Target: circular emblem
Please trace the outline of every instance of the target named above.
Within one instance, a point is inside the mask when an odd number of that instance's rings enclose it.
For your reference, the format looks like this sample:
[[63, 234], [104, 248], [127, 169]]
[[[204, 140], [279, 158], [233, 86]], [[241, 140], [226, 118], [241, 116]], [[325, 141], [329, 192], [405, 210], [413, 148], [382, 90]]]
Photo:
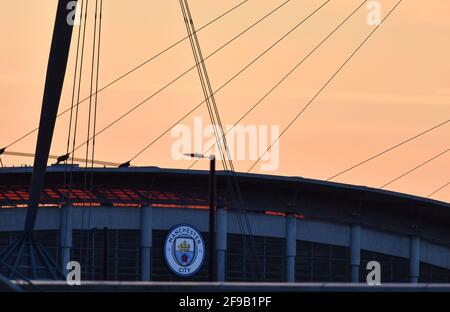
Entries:
[[169, 267], [176, 275], [183, 276], [190, 276], [196, 273], [202, 266], [205, 255], [205, 246], [203, 238], [200, 232], [193, 226], [184, 224], [180, 224], [172, 228], [166, 236], [164, 247], [164, 254], [166, 262]]

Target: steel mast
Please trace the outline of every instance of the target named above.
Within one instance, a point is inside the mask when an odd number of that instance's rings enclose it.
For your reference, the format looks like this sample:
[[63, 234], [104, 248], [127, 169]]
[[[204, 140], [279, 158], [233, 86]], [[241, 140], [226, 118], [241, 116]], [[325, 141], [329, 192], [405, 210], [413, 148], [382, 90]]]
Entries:
[[59, 0], [57, 8], [52, 40], [49, 57], [40, 120], [38, 136], [31, 182], [30, 197], [26, 217], [23, 236], [8, 247], [0, 256], [0, 273], [7, 272], [6, 276], [10, 278], [21, 278], [28, 273], [24, 270], [30, 270], [32, 278], [44, 278], [59, 279], [63, 277], [57, 266], [40, 242], [36, 241], [34, 233], [41, 193], [44, 185], [45, 176], [54, 129], [66, 72], [74, 21], [70, 19], [78, 0]]

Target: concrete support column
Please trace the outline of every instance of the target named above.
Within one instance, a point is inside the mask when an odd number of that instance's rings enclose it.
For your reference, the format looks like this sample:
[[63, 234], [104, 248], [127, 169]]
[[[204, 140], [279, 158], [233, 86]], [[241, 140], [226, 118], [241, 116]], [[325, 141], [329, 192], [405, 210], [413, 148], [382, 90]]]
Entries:
[[295, 282], [295, 273], [296, 251], [296, 247], [297, 227], [296, 229], [297, 221], [293, 213], [286, 216], [285, 242], [286, 240], [286, 278], [287, 282]]
[[409, 245], [410, 249], [409, 262], [409, 272], [410, 282], [413, 283], [418, 283], [419, 279], [420, 271], [420, 241], [419, 237], [413, 236], [411, 236]]
[[152, 217], [153, 211], [152, 206], [141, 206], [141, 224], [140, 243], [141, 265], [141, 281], [151, 281], [151, 259], [152, 237], [152, 228], [153, 230], [152, 221]]
[[361, 230], [360, 226], [356, 224], [352, 224], [350, 230], [350, 260], [351, 278], [351, 282], [354, 283], [359, 283], [360, 259], [360, 234]]
[[227, 238], [227, 212], [223, 206], [217, 206], [216, 211], [216, 275], [217, 281], [221, 282], [225, 281], [226, 263]]
[[71, 260], [72, 238], [73, 221], [72, 217], [73, 211], [73, 207], [70, 205], [63, 205], [60, 210], [60, 239], [59, 244], [61, 259], [61, 270], [66, 277], [68, 273], [67, 265]]

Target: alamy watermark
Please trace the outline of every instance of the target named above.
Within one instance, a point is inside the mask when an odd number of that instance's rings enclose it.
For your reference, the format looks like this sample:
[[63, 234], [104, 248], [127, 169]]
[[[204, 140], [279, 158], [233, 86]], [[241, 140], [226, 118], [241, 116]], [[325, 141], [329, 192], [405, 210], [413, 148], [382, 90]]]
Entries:
[[75, 261], [71, 261], [67, 263], [66, 268], [68, 271], [66, 278], [66, 283], [70, 286], [80, 286], [81, 284], [81, 266], [79, 262]]
[[382, 20], [382, 10], [380, 1], [369, 1], [367, 4], [367, 9], [369, 12], [366, 19], [369, 26], [377, 26], [381, 24]]
[[71, 1], [67, 3], [67, 8], [66, 8], [69, 12], [67, 16], [67, 21], [68, 25], [72, 26], [77, 25], [77, 26], [80, 25], [81, 15], [81, 13], [79, 9], [80, 7], [80, 5], [78, 1]]
[[[366, 19], [369, 26], [377, 26], [381, 24], [382, 20], [382, 7], [380, 1], [376, 0], [368, 1], [367, 5], [367, 9], [369, 12]], [[78, 1], [70, 1], [67, 5], [67, 9], [69, 12], [67, 16], [67, 23], [72, 26], [75, 25], [80, 25], [81, 13], [79, 9], [80, 5]]]
[[[171, 137], [176, 139], [171, 148], [171, 157], [175, 160], [187, 160], [192, 159], [185, 154], [195, 153], [202, 154], [207, 152], [215, 155], [217, 159], [221, 160], [222, 158], [216, 145], [216, 137], [215, 130], [217, 131], [219, 139], [226, 138], [230, 160], [240, 160], [259, 161], [260, 170], [266, 172], [275, 171], [279, 168], [280, 154], [280, 148], [278, 139], [280, 132], [280, 127], [276, 125], [229, 125], [224, 128], [224, 133], [219, 129], [210, 124], [204, 125], [202, 117], [195, 117], [193, 128], [186, 125], [180, 124], [174, 127], [171, 132]], [[228, 153], [223, 149], [224, 152], [228, 160]]]
[[377, 261], [371, 261], [367, 263], [366, 270], [370, 270], [371, 271], [367, 274], [366, 281], [369, 286], [377, 286], [381, 285], [381, 266], [379, 262]]

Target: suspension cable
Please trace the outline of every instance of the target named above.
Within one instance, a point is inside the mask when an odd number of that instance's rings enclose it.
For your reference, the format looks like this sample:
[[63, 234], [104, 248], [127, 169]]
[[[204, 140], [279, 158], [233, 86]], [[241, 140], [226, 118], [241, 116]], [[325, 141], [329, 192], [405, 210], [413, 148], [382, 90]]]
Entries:
[[436, 194], [447, 187], [449, 184], [450, 186], [450, 182], [447, 182], [446, 184], [438, 188], [427, 196], [427, 198], [429, 198]]
[[[94, 136], [92, 144], [91, 167], [92, 169], [94, 166], [95, 152], [95, 148], [96, 138], [95, 138], [97, 122], [98, 97], [99, 83], [100, 66], [101, 46], [102, 25], [103, 11], [103, 0], [100, 0], [99, 24], [99, 34], [97, 54], [97, 58], [96, 81], [96, 87], [94, 109], [94, 117], [93, 130]], [[93, 177], [91, 177], [91, 187], [92, 189], [92, 185], [93, 181], [92, 182]]]
[[[86, 0], [85, 16], [83, 34], [82, 41], [82, 45], [80, 65], [80, 70], [78, 87], [77, 94], [77, 103], [81, 102], [80, 101], [81, 90], [82, 82], [83, 64], [84, 60], [84, 52], [85, 48], [86, 34], [88, 14], [89, 4], [89, 0]], [[79, 108], [78, 104], [76, 107], [75, 117], [74, 134], [73, 138], [72, 149], [76, 144], [78, 126]], [[80, 239], [80, 257], [79, 255], [80, 262], [83, 257], [83, 237], [82, 230], [83, 232], [84, 212], [84, 208], [82, 212], [81, 238]], [[73, 168], [75, 153], [71, 153], [70, 179], [69, 186], [70, 192], [72, 188], [73, 176]]]
[[[227, 187], [231, 194], [231, 198], [234, 198], [235, 191], [234, 186], [238, 194], [238, 199], [241, 204], [237, 206], [240, 208], [243, 206], [243, 201], [240, 192], [239, 184], [235, 176], [233, 163], [226, 140], [220, 141], [221, 139], [219, 132], [216, 126], [217, 124], [220, 129], [222, 135], [223, 133], [223, 127], [213, 92], [206, 65], [203, 57], [200, 43], [198, 37], [195, 32], [195, 27], [187, 0], [180, 0], [180, 4], [185, 21], [186, 26], [190, 39], [191, 45], [195, 60], [198, 65], [197, 68], [204, 95], [217, 143], [219, 147], [219, 151], [221, 158], [222, 165], [226, 173]], [[251, 236], [252, 232], [248, 217], [244, 209], [238, 209], [237, 220], [242, 232], [240, 233], [245, 234], [245, 230], [243, 226], [241, 212], [245, 220], [248, 232]], [[254, 243], [252, 239], [250, 248], [255, 252]], [[260, 264], [258, 260], [256, 263], [257, 271], [259, 273]], [[230, 177], [230, 168], [232, 176]], [[228, 163], [230, 167], [228, 169]]]
[[[97, 87], [98, 83], [98, 64], [99, 60], [97, 58], [98, 54], [97, 49], [97, 23], [99, 20], [98, 16], [99, 14], [98, 0], [95, 0], [95, 10], [93, 36], [92, 52], [91, 69], [90, 86], [90, 90], [89, 94], [92, 94], [94, 86]], [[91, 131], [91, 115], [94, 115], [94, 118], [96, 118], [96, 114], [92, 110], [95, 109], [92, 104], [96, 105], [97, 97], [97, 94], [94, 95], [94, 104], [93, 102], [92, 95], [89, 100], [89, 106], [87, 126], [87, 138], [89, 138]], [[89, 141], [86, 146], [85, 160], [84, 179], [84, 191], [88, 191], [88, 179], [89, 157]], [[81, 238], [81, 243], [83, 240], [85, 228], [85, 222], [84, 218], [86, 206], [86, 199], [83, 199], [82, 213]], [[92, 192], [93, 180], [93, 164], [91, 161], [91, 171], [89, 177], [90, 179], [89, 188]], [[91, 207], [89, 204], [87, 215], [88, 213], [87, 227], [88, 231], [90, 229], [91, 219], [90, 221], [91, 213]], [[88, 257], [89, 251], [89, 245], [90, 235], [88, 232], [86, 243], [86, 258]], [[83, 247], [82, 242], [80, 247], [84, 248]], [[93, 124], [96, 121], [92, 121]], [[94, 66], [97, 65], [97, 68]]]
[[[77, 101], [75, 102], [79, 103], [80, 99], [82, 80], [83, 67], [84, 57], [85, 44], [86, 34], [87, 23], [88, 13], [89, 0], [86, 0], [85, 16], [83, 28], [82, 42], [81, 51], [80, 68], [79, 73], [79, 77], [77, 95]], [[72, 149], [74, 148], [76, 144], [78, 125], [79, 110], [79, 106], [77, 104], [75, 110], [74, 132], [72, 144]], [[74, 162], [75, 154], [74, 152], [71, 153], [71, 166], [73, 167]], [[70, 179], [70, 181], [72, 181], [73, 171], [71, 168]]]
[[[279, 39], [271, 45], [261, 53], [249, 63], [224, 83], [212, 93], [214, 95], [221, 91], [225, 87], [244, 72], [282, 41], [296, 30], [300, 26], [309, 19], [328, 3], [332, 0], [325, 1], [325, 2], [292, 28]], [[149, 148], [158, 141], [174, 127], [181, 122], [204, 104], [207, 100], [204, 100], [201, 102], [184, 115], [167, 129], [161, 133], [158, 137], [151, 142], [144, 148], [132, 157], [130, 161], [134, 160], [142, 154]], [[205, 60], [208, 58], [207, 56]]]
[[[156, 54], [130, 70], [99, 89], [96, 93], [102, 92], [103, 91], [136, 71], [149, 63], [170, 50], [189, 38], [186, 36]], [[207, 23], [198, 29], [197, 32], [201, 31], [227, 15], [245, 4], [251, 0], [244, 0], [223, 13]], [[40, 128], [38, 127], [32, 130], [31, 130], [9, 144], [4, 148], [6, 149], [14, 145], [23, 140], [35, 132]], [[71, 110], [71, 106], [57, 115], [57, 118], [65, 114]], [[81, 101], [77, 102], [76, 106], [88, 100], [92, 95], [90, 95]]]
[[[186, 0], [179, 0], [180, 6], [182, 11], [186, 26], [187, 31], [190, 38], [191, 47], [193, 52], [194, 59], [197, 65], [197, 69], [203, 93], [207, 107], [210, 119], [213, 126], [213, 130], [215, 134], [216, 140], [219, 140], [219, 136], [218, 131], [216, 126], [220, 117], [216, 113], [212, 106], [215, 102], [215, 98], [213, 94], [212, 95], [212, 90], [200, 46], [197, 36], [193, 34], [195, 28], [189, 8], [188, 4]], [[221, 156], [222, 165], [226, 171], [227, 168], [226, 159], [220, 143], [219, 152]]]
[[[197, 63], [162, 87], [154, 93], [114, 120], [106, 126], [96, 133], [96, 137], [106, 131], [114, 125], [130, 114], [143, 105], [166, 89], [180, 79], [186, 75], [191, 71], [197, 67]], [[270, 12], [248, 27], [228, 41], [206, 57], [204, 58], [204, 62], [205, 61], [239, 38], [264, 20], [280, 9], [287, 4], [291, 0], [287, 0], [278, 6]], [[74, 148], [73, 152], [84, 146], [87, 142], [86, 141]], [[332, 1], [329, 0], [325, 2]], [[92, 138], [89, 139], [92, 140]]]
[[327, 179], [327, 181], [329, 181], [335, 178], [356, 168], [383, 155], [391, 151], [424, 135], [434, 130], [447, 124], [450, 120], [447, 120], [434, 126], [426, 130], [395, 145], [360, 162], [338, 173]]
[[[79, 56], [80, 45], [81, 33], [81, 28], [79, 28], [78, 34], [77, 45], [75, 61], [74, 72], [74, 80], [72, 89], [72, 93], [70, 110], [69, 123], [67, 139], [66, 155], [70, 154], [69, 153], [71, 136], [72, 127], [73, 115], [73, 111], [75, 103], [75, 96], [76, 92], [78, 68]], [[82, 22], [83, 18], [84, 0], [81, 1], [80, 21]]]
[[[335, 33], [368, 1], [365, 0], [354, 10], [331, 32], [317, 45], [299, 62], [286, 74], [262, 97], [233, 124], [233, 126], [228, 129], [224, 134], [225, 137], [232, 130], [269, 96], [273, 92], [291, 75], [312, 55]], [[197, 164], [198, 160], [195, 160], [188, 168], [188, 170]], [[208, 153], [214, 146], [214, 144], [209, 147], [205, 153]]]
[[[92, 102], [93, 98], [92, 94], [94, 86], [94, 79], [95, 69], [96, 61], [95, 63], [96, 54], [97, 34], [98, 4], [98, 0], [96, 0], [95, 3], [94, 24], [93, 37], [92, 53], [91, 62], [90, 88], [89, 95], [90, 93], [89, 102], [88, 112], [87, 129], [87, 140], [90, 136], [91, 128], [92, 108], [93, 104]], [[85, 162], [85, 169], [89, 168], [88, 167], [88, 162], [90, 145], [90, 141], [88, 140], [86, 145]], [[87, 177], [85, 173], [85, 187], [86, 189]]]
[[[63, 189], [67, 189], [67, 164], [69, 157], [69, 151], [72, 131], [73, 113], [75, 101], [75, 97], [77, 84], [77, 76], [78, 70], [79, 56], [81, 40], [82, 27], [78, 27], [78, 31], [77, 46], [76, 51], [74, 71], [74, 78], [73, 82], [71, 103], [69, 121], [67, 140], [66, 154], [63, 158], [58, 157], [58, 162], [63, 159], [65, 164], [64, 168], [63, 185]], [[80, 26], [83, 22], [83, 18], [84, 0], [81, 1], [80, 20]], [[67, 192], [63, 195], [64, 197], [64, 204], [67, 205], [70, 198], [69, 192]], [[70, 217], [66, 214], [63, 214], [65, 227], [67, 227], [68, 221]], [[72, 188], [71, 181], [72, 183], [72, 171], [73, 169], [71, 165], [70, 173], [71, 179], [69, 188]], [[64, 231], [63, 235], [62, 240], [65, 241], [67, 235]], [[80, 80], [81, 78], [81, 70], [80, 72]], [[74, 160], [72, 157], [72, 165]], [[48, 157], [51, 158], [51, 156]]]
[[281, 138], [299, 118], [306, 110], [325, 89], [357, 53], [371, 37], [380, 27], [384, 22], [392, 13], [399, 5], [403, 0], [399, 0], [395, 5], [382, 20], [369, 34], [362, 42], [352, 53], [346, 60], [331, 77], [319, 90], [305, 106], [301, 110], [288, 125], [274, 141], [269, 147], [252, 165], [247, 172], [251, 172], [252, 170], [259, 162], [262, 158]]
[[380, 189], [383, 189], [388, 186], [402, 178], [406, 176], [420, 168], [431, 162], [447, 153], [450, 149], [448, 149], [436, 155], [417, 166], [410, 170], [402, 174], [396, 178], [392, 180], [380, 187]]
[[[77, 44], [75, 60], [74, 73], [74, 77], [72, 89], [71, 103], [69, 121], [67, 140], [66, 153], [63, 157], [57, 157], [58, 163], [63, 160], [65, 164], [64, 170], [63, 183], [63, 188], [65, 189], [67, 185], [67, 164], [69, 157], [69, 153], [71, 137], [72, 133], [73, 113], [75, 103], [75, 99], [77, 83], [78, 66], [79, 60], [79, 56], [81, 40], [81, 32], [82, 28], [80, 26], [78, 29]], [[81, 1], [80, 20], [80, 24], [83, 23], [83, 18], [84, 0]], [[68, 199], [65, 195], [65, 201], [67, 205]], [[51, 156], [48, 157], [51, 158]]]

